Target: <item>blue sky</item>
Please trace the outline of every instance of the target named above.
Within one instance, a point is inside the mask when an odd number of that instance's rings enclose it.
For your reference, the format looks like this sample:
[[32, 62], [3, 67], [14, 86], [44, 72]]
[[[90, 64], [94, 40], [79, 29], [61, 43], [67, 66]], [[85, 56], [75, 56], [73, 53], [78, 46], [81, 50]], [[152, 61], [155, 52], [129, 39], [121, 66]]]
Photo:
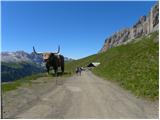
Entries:
[[46, 2], [32, 2], [34, 1], [26, 2], [10, 2], [6, 2], [2, 2], [1, 6], [2, 38], [2, 51], [12, 51], [23, 50], [27, 52], [31, 53], [33, 44], [38, 51], [56, 51], [59, 44], [61, 47], [61, 53], [65, 56], [70, 57], [76, 59], [88, 56], [97, 53], [101, 48], [104, 43], [104, 40], [115, 32], [126, 27], [130, 27], [138, 21], [139, 17], [143, 15], [147, 15], [151, 8], [156, 2], [154, 1], [147, 1], [139, 2], [141, 1], [127, 2], [101, 2], [83, 2], [85, 1], [77, 2], [58, 2], [54, 1]]

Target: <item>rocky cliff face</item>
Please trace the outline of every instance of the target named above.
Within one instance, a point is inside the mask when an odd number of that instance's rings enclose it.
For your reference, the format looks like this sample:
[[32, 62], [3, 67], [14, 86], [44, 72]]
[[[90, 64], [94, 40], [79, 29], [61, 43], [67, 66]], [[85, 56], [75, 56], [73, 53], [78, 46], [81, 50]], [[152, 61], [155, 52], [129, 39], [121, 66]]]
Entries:
[[151, 9], [148, 15], [149, 16], [142, 16], [137, 23], [130, 28], [123, 29], [118, 32], [114, 33], [112, 36], [106, 39], [104, 44], [101, 50], [100, 51], [100, 52], [104, 52], [108, 50], [109, 48], [117, 46], [124, 44], [128, 44], [126, 43], [130, 42], [136, 38], [143, 36], [145, 36], [155, 31], [158, 31], [159, 27], [159, 7], [158, 3], [154, 5]]

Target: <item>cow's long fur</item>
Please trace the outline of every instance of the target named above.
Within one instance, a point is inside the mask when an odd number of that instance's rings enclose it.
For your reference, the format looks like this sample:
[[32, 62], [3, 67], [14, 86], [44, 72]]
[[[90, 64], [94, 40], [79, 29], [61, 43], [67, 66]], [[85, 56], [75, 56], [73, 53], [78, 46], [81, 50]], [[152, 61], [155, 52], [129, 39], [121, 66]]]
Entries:
[[58, 48], [58, 52], [56, 53], [49, 52], [37, 53], [34, 48], [33, 46], [33, 52], [36, 54], [44, 56], [43, 57], [43, 59], [46, 64], [47, 71], [49, 74], [50, 67], [54, 67], [53, 68], [55, 72], [55, 74], [57, 77], [58, 67], [61, 67], [62, 75], [64, 72], [64, 59], [63, 55], [60, 55], [58, 54], [60, 50], [60, 45]]
[[52, 53], [50, 53], [49, 56], [49, 58], [45, 60], [47, 71], [49, 73], [50, 66], [51, 68], [52, 66], [55, 72], [55, 75], [57, 75], [58, 67], [61, 67], [62, 75], [64, 72], [64, 59], [63, 55], [59, 55]]

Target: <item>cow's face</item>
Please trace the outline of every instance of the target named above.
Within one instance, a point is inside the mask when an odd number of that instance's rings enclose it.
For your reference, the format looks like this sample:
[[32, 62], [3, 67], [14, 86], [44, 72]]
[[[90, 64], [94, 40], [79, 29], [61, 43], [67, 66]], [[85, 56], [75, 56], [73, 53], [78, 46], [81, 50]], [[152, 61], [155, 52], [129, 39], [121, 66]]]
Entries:
[[42, 56], [43, 56], [43, 60], [46, 62], [51, 56], [51, 53], [43, 53]]
[[53, 56], [59, 54], [60, 50], [60, 45], [58, 48], [58, 52], [52, 53], [54, 52], [36, 52], [35, 48], [34, 47], [33, 45], [33, 53], [37, 54], [38, 55], [42, 55], [44, 61], [46, 62]]

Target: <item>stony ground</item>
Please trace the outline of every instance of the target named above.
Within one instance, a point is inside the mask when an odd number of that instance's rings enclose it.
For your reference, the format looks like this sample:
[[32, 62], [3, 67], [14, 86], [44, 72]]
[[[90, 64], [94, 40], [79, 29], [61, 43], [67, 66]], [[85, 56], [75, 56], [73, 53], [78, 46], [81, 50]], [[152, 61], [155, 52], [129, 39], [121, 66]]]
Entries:
[[124, 90], [118, 86], [108, 81], [102, 79], [96, 76], [89, 71], [84, 71], [81, 76], [75, 75], [69, 78], [65, 78], [59, 77], [57, 79], [57, 85], [55, 78], [40, 78], [34, 81], [31, 85], [27, 85], [20, 88], [16, 90], [3, 94], [3, 102], [4, 118], [46, 118], [105, 118], [147, 118], [158, 118], [158, 100], [153, 102], [137, 98], [128, 92]]

